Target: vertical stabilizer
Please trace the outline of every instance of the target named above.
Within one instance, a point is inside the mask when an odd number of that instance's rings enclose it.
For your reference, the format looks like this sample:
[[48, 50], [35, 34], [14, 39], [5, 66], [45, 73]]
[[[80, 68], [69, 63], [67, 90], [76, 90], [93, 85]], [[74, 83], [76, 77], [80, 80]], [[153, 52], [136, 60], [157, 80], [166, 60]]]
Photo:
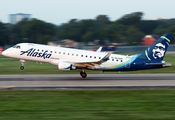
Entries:
[[145, 52], [140, 55], [139, 58], [144, 59], [146, 59], [152, 61], [158, 62], [162, 61], [164, 57], [170, 42], [170, 40], [172, 36], [172, 34], [167, 34], [167, 33], [162, 36], [152, 45], [146, 50], [145, 51]]

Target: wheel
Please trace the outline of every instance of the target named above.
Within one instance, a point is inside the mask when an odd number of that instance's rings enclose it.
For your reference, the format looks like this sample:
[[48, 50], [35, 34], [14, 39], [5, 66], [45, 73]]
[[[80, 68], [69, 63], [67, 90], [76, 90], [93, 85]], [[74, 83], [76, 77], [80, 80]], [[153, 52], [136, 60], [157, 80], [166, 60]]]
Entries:
[[86, 78], [87, 74], [85, 72], [81, 71], [80, 74], [83, 78]]
[[84, 72], [81, 76], [84, 78], [86, 78], [87, 74], [85, 73]]
[[24, 68], [24, 66], [21, 66], [20, 69], [23, 70]]
[[81, 71], [80, 74], [81, 75], [85, 72]]

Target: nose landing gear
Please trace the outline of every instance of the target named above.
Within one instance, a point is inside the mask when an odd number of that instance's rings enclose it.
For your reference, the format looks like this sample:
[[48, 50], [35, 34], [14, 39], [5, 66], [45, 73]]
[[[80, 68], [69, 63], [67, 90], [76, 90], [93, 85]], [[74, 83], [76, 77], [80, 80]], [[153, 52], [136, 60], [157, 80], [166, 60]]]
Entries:
[[24, 66], [20, 66], [20, 69], [23, 70], [24, 68]]
[[87, 76], [87, 75], [83, 69], [80, 73], [80, 75], [84, 78], [88, 77]]
[[23, 70], [24, 68], [24, 66], [25, 60], [20, 60], [20, 61], [22, 65], [21, 67], [20, 65], [20, 69]]

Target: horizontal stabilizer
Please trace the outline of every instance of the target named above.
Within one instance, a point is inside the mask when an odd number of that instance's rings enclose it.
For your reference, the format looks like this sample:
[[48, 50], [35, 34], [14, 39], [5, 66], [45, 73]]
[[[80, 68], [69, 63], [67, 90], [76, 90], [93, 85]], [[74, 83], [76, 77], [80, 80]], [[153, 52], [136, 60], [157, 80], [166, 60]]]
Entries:
[[169, 63], [146, 63], [146, 65], [153, 66], [158, 66], [167, 67], [171, 67], [171, 64]]

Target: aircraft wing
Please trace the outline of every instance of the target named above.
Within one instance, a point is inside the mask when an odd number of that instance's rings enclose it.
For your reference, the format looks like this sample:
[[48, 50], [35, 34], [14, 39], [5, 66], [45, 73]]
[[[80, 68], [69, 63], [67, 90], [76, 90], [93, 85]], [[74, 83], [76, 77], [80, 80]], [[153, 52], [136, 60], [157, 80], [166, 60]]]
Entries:
[[102, 59], [98, 61], [84, 62], [76, 62], [78, 61], [74, 62], [72, 61], [71, 63], [69, 60], [69, 64], [70, 62], [73, 66], [78, 67], [92, 69], [96, 68], [94, 67], [96, 66], [101, 67], [100, 64], [102, 64], [104, 62], [108, 61], [110, 56], [112, 53], [108, 53], [107, 55], [102, 58]]

